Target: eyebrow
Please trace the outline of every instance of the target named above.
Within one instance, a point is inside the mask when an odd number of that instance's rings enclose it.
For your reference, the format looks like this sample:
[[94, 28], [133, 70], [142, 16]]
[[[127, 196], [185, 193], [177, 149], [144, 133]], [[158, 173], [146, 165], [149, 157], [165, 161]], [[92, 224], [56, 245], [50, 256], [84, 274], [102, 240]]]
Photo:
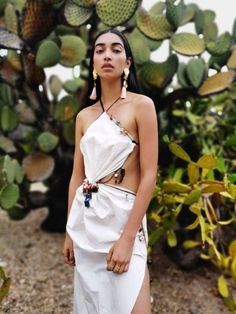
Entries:
[[[119, 45], [124, 48], [123, 44], [119, 42], [114, 42], [110, 45], [113, 46]], [[95, 46], [95, 48], [98, 46], [105, 46], [105, 43], [97, 43]]]

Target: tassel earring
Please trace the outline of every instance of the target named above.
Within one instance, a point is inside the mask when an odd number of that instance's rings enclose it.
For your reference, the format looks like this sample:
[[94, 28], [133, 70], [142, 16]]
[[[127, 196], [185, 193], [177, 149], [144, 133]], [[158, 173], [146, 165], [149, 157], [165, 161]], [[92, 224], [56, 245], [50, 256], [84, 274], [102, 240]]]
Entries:
[[127, 82], [129, 74], [129, 70], [128, 68], [124, 68], [124, 79], [122, 88], [121, 93], [121, 99], [125, 99], [126, 98], [126, 94], [128, 85]]
[[90, 99], [95, 100], [97, 99], [96, 85], [96, 81], [98, 76], [96, 69], [94, 67], [93, 72], [93, 74], [94, 84], [92, 92], [90, 96]]

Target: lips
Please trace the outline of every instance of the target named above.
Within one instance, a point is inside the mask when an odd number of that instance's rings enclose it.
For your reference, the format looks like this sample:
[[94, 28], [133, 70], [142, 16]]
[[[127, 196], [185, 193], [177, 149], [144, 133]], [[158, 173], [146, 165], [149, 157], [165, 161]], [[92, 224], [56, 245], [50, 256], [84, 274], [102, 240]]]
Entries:
[[108, 63], [104, 63], [102, 66], [102, 68], [113, 68], [112, 64]]

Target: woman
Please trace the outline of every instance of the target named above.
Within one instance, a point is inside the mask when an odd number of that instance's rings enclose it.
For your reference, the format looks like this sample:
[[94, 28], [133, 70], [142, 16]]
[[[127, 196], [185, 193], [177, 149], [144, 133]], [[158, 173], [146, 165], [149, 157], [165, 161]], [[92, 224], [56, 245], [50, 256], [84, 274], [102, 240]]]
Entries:
[[128, 43], [123, 34], [115, 30], [106, 30], [98, 35], [93, 46], [90, 65], [90, 74], [94, 80], [93, 86], [88, 87], [92, 104], [79, 112], [76, 119], [76, 139], [73, 170], [69, 187], [69, 213], [63, 253], [66, 264], [75, 266], [74, 289], [74, 313], [85, 314], [150, 314], [150, 304], [149, 277], [146, 264], [147, 248], [146, 212], [155, 185], [158, 149], [157, 124], [155, 109], [152, 100], [143, 95], [137, 94], [135, 70], [131, 51]]

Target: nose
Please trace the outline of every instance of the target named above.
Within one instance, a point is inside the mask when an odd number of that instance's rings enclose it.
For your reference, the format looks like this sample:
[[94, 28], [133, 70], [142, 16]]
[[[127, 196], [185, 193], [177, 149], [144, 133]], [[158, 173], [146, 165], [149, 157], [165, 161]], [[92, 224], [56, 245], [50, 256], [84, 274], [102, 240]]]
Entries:
[[111, 59], [111, 57], [109, 51], [106, 51], [106, 53], [104, 57], [105, 62], [106, 61], [110, 61]]

